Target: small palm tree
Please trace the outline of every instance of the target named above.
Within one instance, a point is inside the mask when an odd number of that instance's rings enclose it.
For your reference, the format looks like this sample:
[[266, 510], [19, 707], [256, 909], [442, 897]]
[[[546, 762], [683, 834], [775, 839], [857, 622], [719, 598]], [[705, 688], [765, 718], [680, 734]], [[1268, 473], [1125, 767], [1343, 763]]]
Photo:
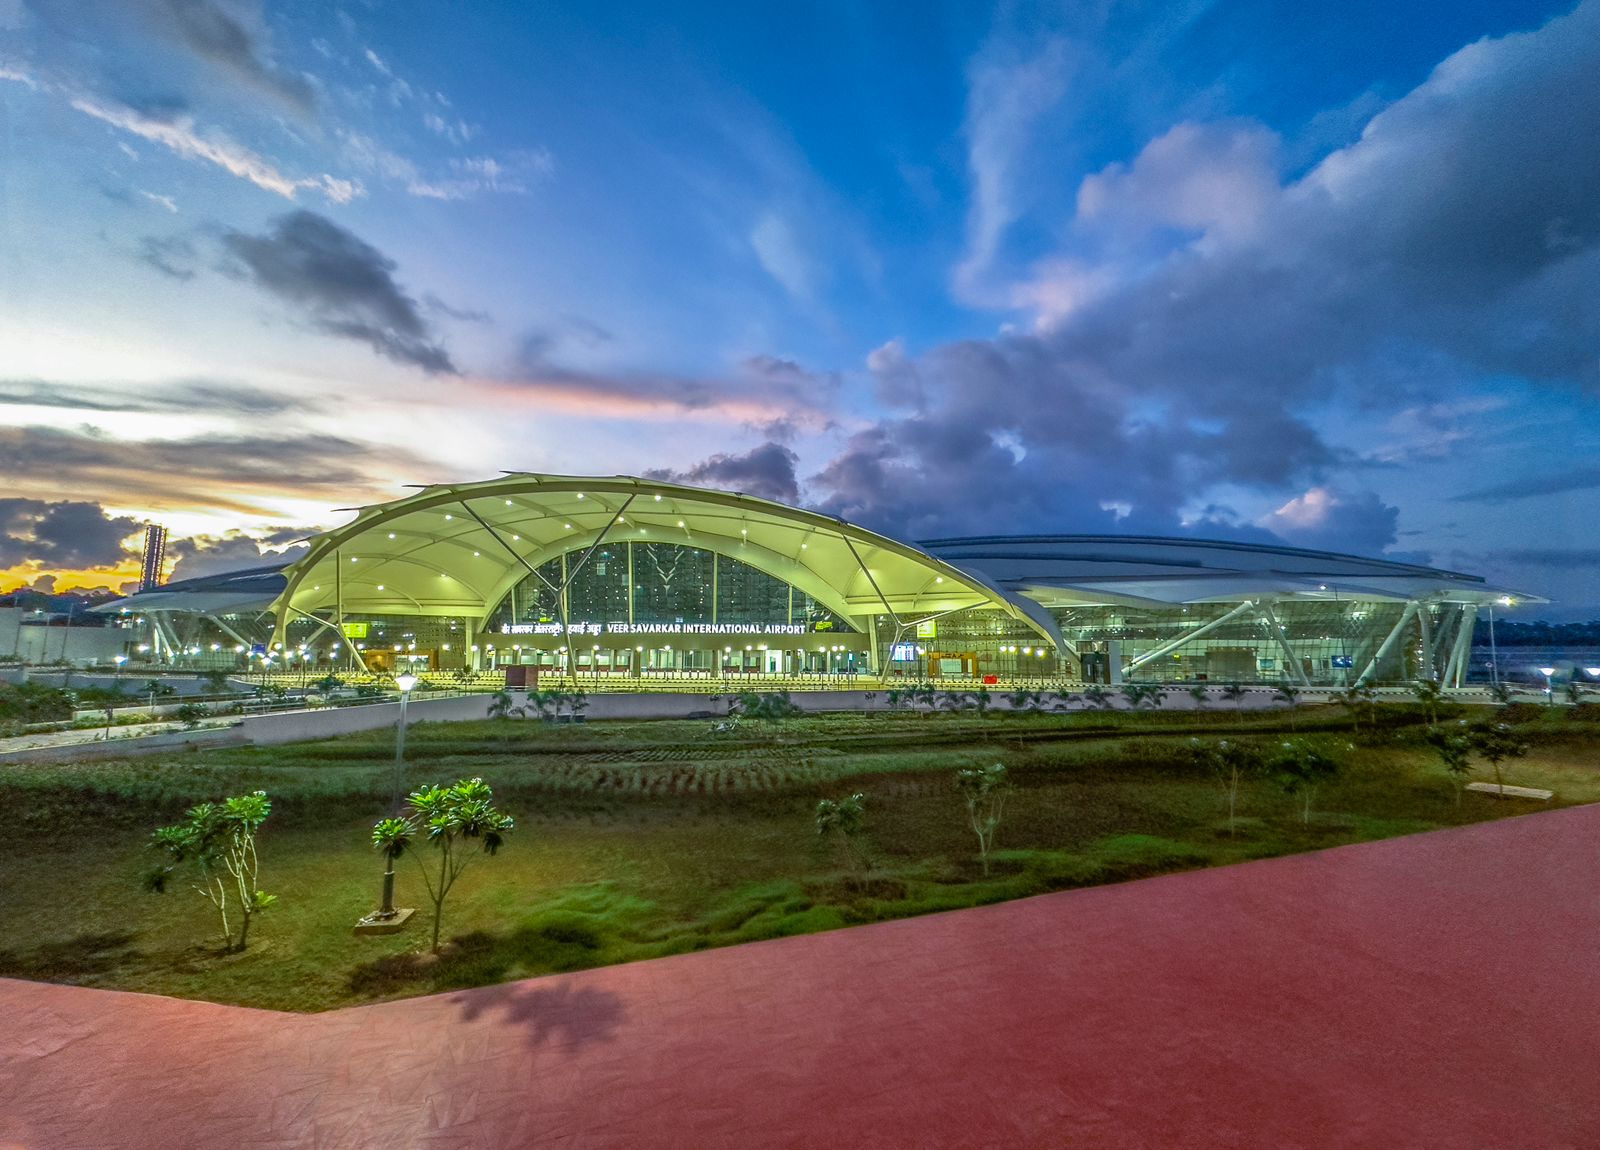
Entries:
[[1238, 682], [1231, 682], [1222, 687], [1222, 694], [1225, 699], [1234, 703], [1237, 710], [1242, 710], [1242, 700], [1247, 693], [1246, 688]]
[[1273, 697], [1275, 701], [1284, 702], [1288, 707], [1291, 730], [1296, 730], [1295, 714], [1302, 692], [1300, 688], [1291, 683], [1285, 682], [1277, 687]]
[[1200, 709], [1204, 709], [1210, 698], [1210, 692], [1208, 687], [1204, 685], [1198, 684], [1189, 688], [1188, 693]]

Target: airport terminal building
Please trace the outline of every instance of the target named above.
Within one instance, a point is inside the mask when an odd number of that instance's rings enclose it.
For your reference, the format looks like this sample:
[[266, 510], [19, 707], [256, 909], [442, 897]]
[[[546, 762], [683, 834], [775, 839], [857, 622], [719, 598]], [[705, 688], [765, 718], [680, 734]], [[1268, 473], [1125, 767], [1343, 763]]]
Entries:
[[1325, 686], [1433, 679], [1452, 686], [1465, 680], [1476, 615], [1524, 600], [1470, 575], [1383, 560], [1253, 544], [1126, 536], [1000, 536], [903, 542], [828, 516], [750, 496], [629, 477], [580, 477], [517, 473], [480, 483], [430, 486], [400, 500], [361, 509], [351, 523], [313, 538], [306, 553], [291, 563], [168, 584], [104, 607], [136, 622], [146, 657], [169, 665], [457, 675], [523, 667], [620, 687], [638, 680], [750, 678], [826, 683], [858, 681], [1272, 683]]

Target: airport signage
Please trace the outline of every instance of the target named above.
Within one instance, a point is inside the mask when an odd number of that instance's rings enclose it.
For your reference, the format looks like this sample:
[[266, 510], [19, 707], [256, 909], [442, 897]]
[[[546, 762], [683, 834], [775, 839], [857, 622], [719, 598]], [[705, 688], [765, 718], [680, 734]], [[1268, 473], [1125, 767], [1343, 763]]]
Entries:
[[583, 636], [622, 635], [634, 636], [655, 635], [802, 635], [808, 633], [805, 624], [775, 623], [599, 623], [583, 621], [571, 623], [565, 631], [559, 622], [519, 623], [502, 625], [500, 633], [508, 635]]

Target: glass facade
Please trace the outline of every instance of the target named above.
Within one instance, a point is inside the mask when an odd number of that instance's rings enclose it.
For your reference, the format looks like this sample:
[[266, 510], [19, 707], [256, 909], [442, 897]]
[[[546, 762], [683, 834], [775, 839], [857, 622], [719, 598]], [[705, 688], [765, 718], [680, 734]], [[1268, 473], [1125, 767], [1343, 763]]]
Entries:
[[[1370, 664], [1407, 610], [1402, 603], [1316, 600], [1245, 606], [1235, 602], [1154, 608], [1095, 606], [1057, 609], [1054, 613], [1066, 640], [1077, 647], [1083, 679], [1104, 682], [1118, 678], [1134, 681], [1169, 683], [1307, 681], [1315, 685], [1341, 686], [1354, 681]], [[1405, 681], [1417, 678], [1427, 659], [1423, 627], [1414, 614], [1373, 671], [1371, 681]], [[1463, 618], [1457, 603], [1428, 607], [1427, 640], [1432, 643], [1434, 664], [1442, 666]]]
[[562, 618], [559, 589], [566, 584], [568, 626], [617, 624], [644, 625], [695, 624], [713, 627], [782, 625], [810, 632], [854, 633], [856, 628], [803, 591], [747, 563], [707, 550], [673, 543], [625, 542], [596, 549], [585, 562], [582, 551], [573, 551], [548, 561], [517, 583], [490, 617], [489, 631], [498, 633], [513, 625], [559, 624]]

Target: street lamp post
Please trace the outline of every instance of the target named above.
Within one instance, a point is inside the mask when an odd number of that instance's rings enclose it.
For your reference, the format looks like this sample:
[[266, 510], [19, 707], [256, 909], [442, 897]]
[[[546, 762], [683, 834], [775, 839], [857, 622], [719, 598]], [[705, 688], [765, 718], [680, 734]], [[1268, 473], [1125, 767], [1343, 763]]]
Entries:
[[394, 814], [398, 815], [400, 810], [400, 799], [405, 746], [407, 703], [410, 692], [414, 689], [418, 682], [417, 676], [407, 672], [396, 676], [395, 684], [400, 691], [400, 705], [396, 744], [394, 782], [391, 809]]
[[1546, 678], [1546, 685], [1545, 692], [1546, 694], [1547, 704], [1553, 703], [1553, 676], [1557, 669], [1553, 667], [1539, 667], [1538, 672]]

